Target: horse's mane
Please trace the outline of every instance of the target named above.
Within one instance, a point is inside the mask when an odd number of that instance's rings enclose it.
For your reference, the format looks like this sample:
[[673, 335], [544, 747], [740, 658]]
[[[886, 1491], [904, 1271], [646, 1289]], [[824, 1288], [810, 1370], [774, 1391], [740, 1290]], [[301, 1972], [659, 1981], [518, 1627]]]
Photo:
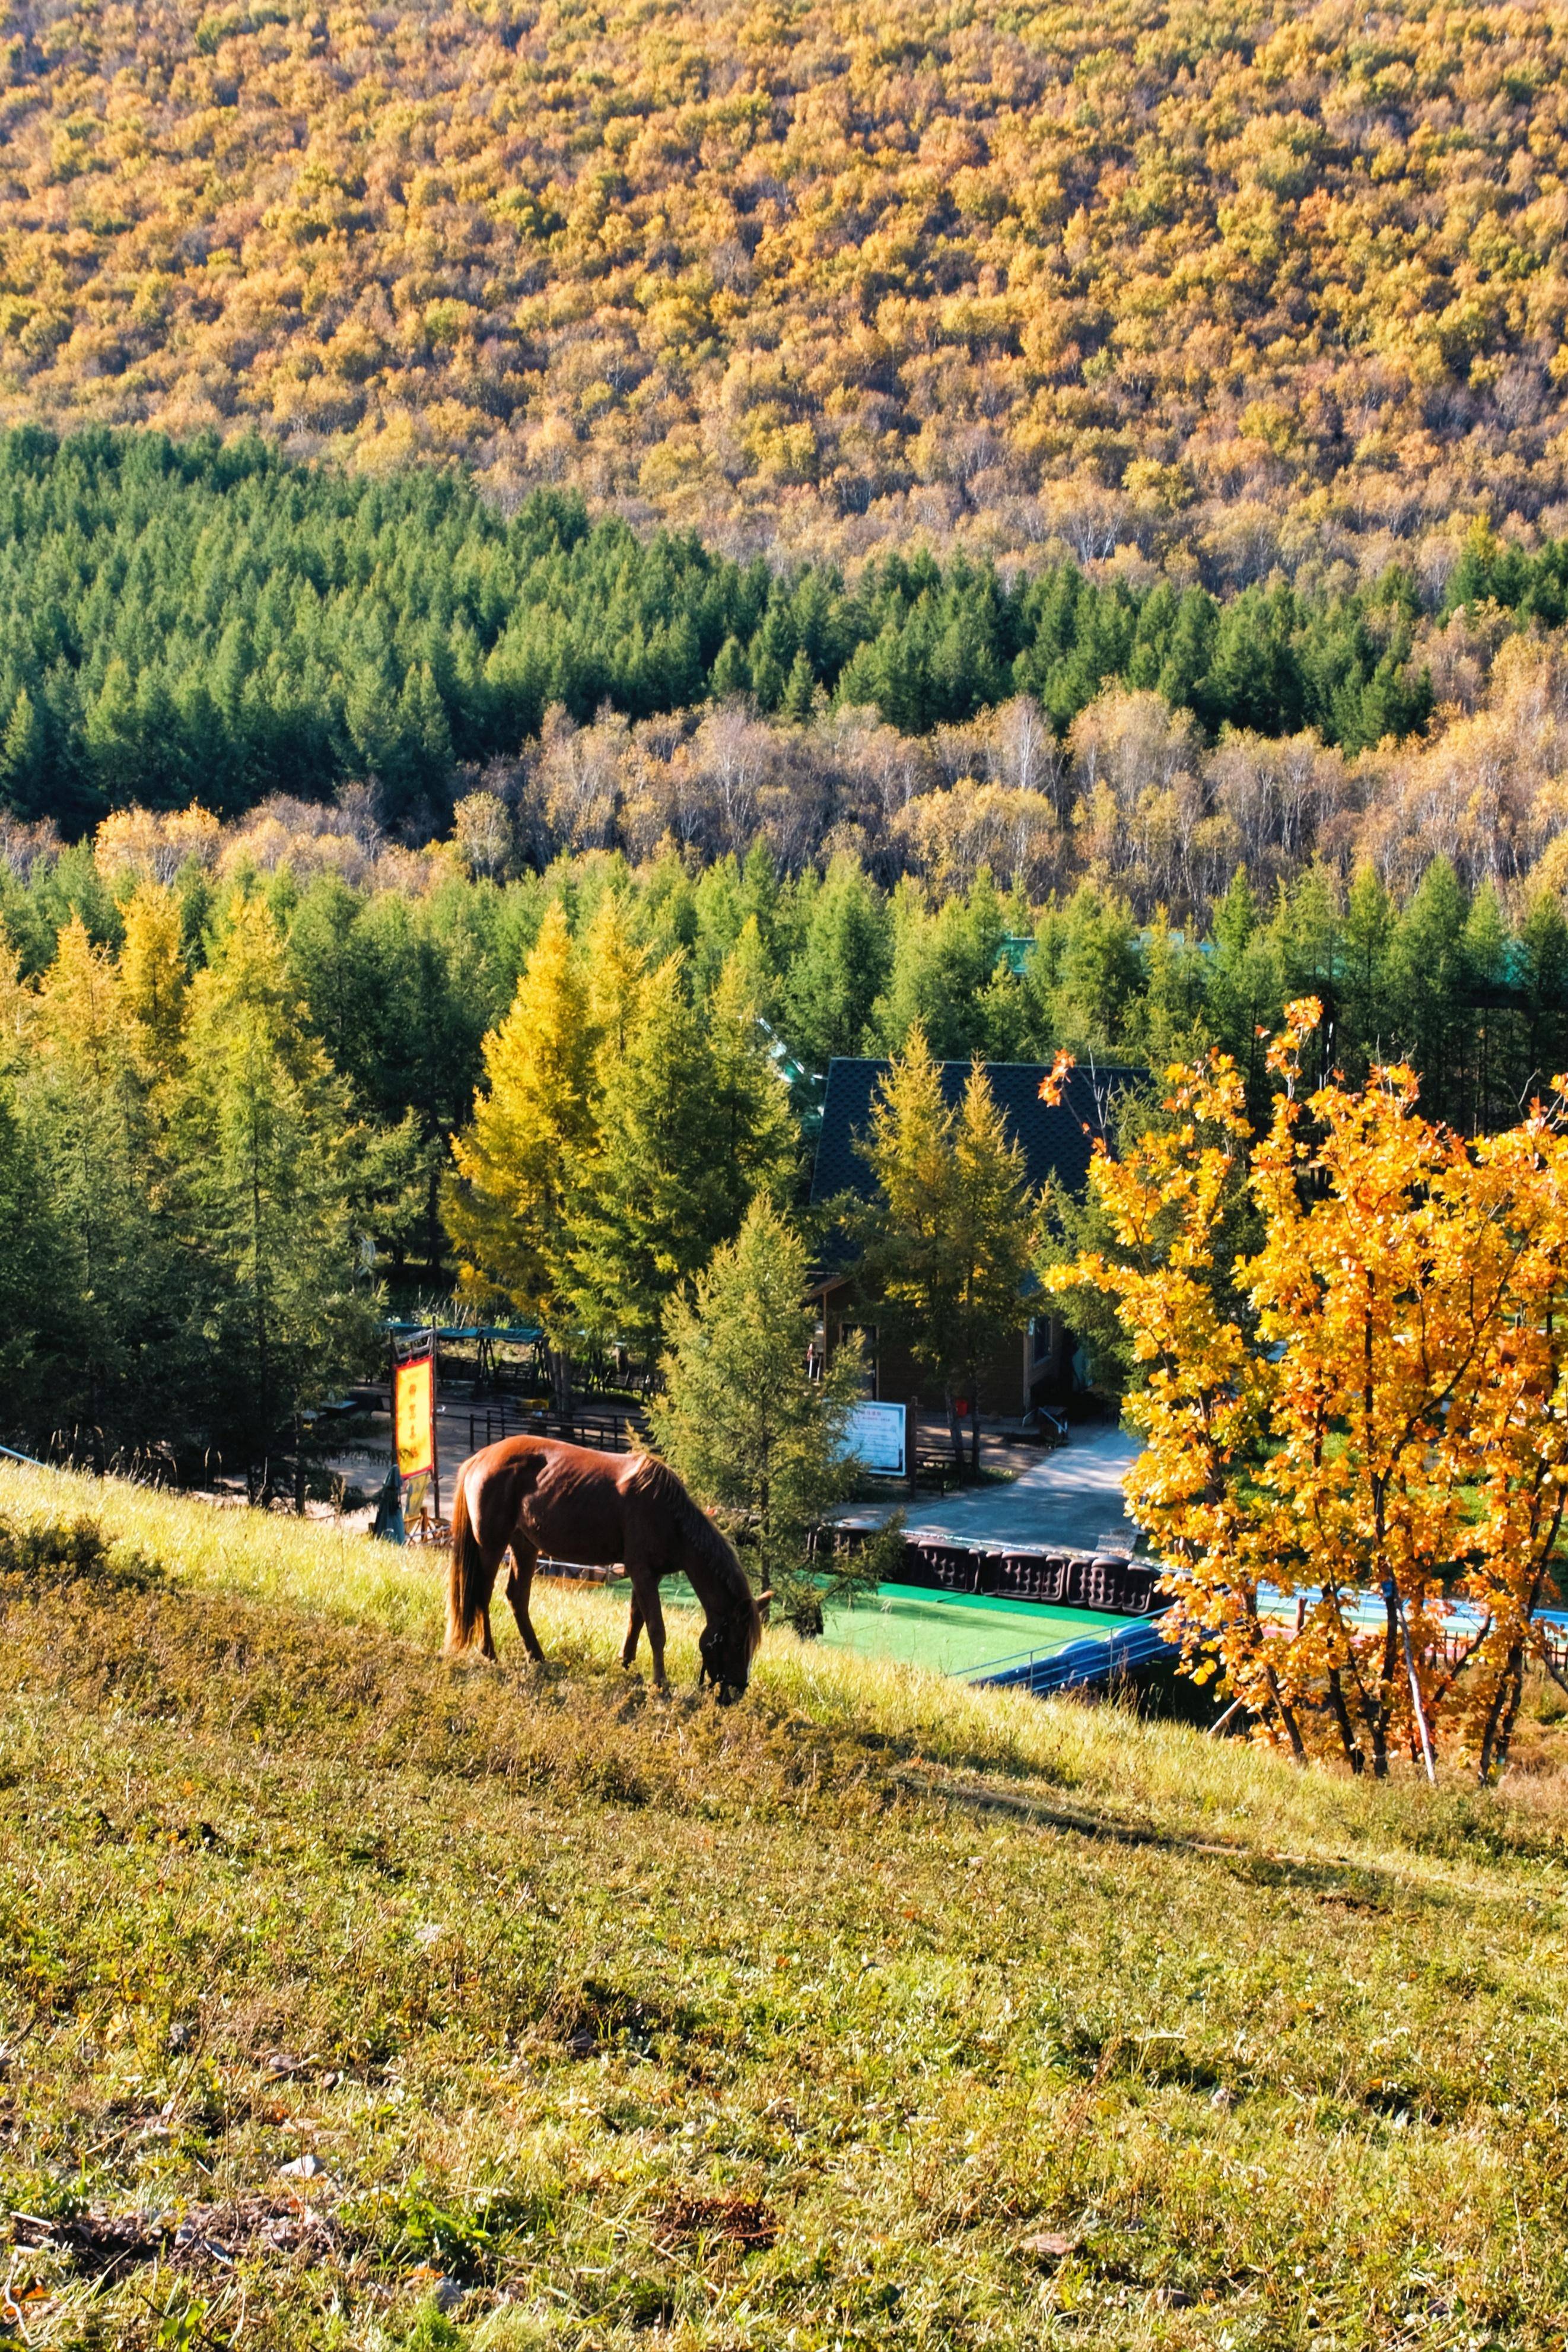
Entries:
[[762, 1627], [758, 1604], [737, 1553], [723, 1533], [701, 1508], [674, 1472], [657, 1456], [647, 1454], [633, 1481], [640, 1490], [658, 1499], [667, 1509], [688, 1552], [711, 1573], [734, 1613], [743, 1616], [747, 1625], [747, 1656], [754, 1655], [760, 1643]]

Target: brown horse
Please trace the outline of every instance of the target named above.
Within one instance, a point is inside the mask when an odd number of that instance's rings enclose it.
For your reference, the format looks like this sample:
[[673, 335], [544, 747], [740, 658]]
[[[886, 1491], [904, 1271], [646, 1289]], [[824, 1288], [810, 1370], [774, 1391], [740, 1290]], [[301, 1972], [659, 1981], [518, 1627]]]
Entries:
[[542, 1437], [519, 1434], [472, 1454], [456, 1472], [445, 1649], [454, 1655], [478, 1643], [485, 1657], [495, 1657], [488, 1609], [496, 1575], [508, 1548], [514, 1562], [505, 1590], [523, 1642], [535, 1660], [543, 1655], [528, 1611], [532, 1578], [540, 1554], [581, 1565], [623, 1565], [632, 1580], [631, 1612], [622, 1663], [631, 1667], [642, 1628], [646, 1625], [657, 1685], [664, 1686], [665, 1633], [657, 1584], [664, 1574], [685, 1573], [704, 1607], [707, 1622], [699, 1640], [703, 1679], [714, 1682], [724, 1703], [744, 1691], [760, 1635], [759, 1610], [734, 1550], [667, 1466], [650, 1454], [611, 1454]]

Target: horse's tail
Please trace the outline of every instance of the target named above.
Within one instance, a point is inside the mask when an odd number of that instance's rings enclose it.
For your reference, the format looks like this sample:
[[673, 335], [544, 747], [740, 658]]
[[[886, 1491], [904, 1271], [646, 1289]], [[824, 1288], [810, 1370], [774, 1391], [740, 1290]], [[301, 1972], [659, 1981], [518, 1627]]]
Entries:
[[480, 1546], [470, 1523], [465, 1481], [459, 1473], [452, 1511], [452, 1549], [449, 1570], [445, 1649], [448, 1655], [472, 1647], [485, 1602], [482, 1576], [483, 1562]]

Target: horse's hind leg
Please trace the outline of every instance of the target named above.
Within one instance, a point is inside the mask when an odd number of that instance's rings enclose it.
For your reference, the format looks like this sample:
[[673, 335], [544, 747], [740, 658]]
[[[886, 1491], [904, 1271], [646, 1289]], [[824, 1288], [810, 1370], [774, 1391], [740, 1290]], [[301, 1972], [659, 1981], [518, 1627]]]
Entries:
[[643, 1613], [637, 1599], [633, 1597], [630, 1607], [628, 1629], [622, 1653], [622, 1668], [630, 1669], [632, 1664], [643, 1622]]
[[544, 1654], [531, 1622], [528, 1605], [538, 1557], [537, 1551], [514, 1538], [511, 1549], [513, 1562], [506, 1588], [506, 1594], [525, 1647], [533, 1660], [543, 1663]]

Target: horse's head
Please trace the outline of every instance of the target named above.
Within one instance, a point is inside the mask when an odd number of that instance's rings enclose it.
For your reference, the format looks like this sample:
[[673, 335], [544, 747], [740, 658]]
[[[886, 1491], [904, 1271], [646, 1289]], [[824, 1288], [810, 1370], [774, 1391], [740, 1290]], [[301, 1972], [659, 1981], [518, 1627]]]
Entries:
[[710, 1681], [715, 1685], [720, 1705], [733, 1704], [747, 1688], [750, 1662], [760, 1638], [760, 1621], [755, 1602], [744, 1612], [737, 1612], [705, 1628], [697, 1641], [702, 1662], [698, 1685]]

